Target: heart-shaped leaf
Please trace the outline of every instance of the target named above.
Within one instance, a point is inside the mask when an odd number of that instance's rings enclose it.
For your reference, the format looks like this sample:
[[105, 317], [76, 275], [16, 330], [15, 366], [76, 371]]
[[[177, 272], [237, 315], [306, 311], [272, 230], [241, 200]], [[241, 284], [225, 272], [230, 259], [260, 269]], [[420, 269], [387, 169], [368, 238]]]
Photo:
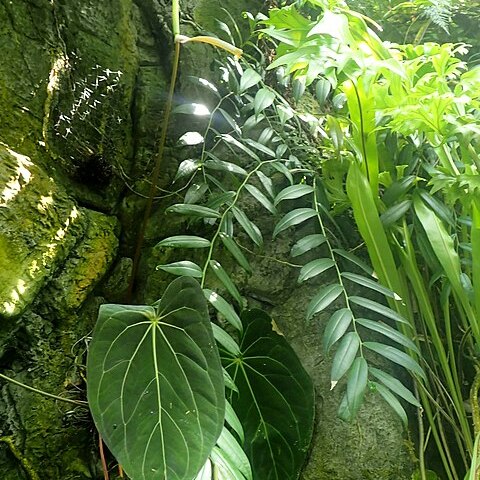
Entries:
[[171, 283], [157, 306], [102, 305], [89, 349], [87, 364], [88, 400], [96, 426], [105, 442], [130, 478], [141, 480], [190, 480], [195, 477], [205, 463], [223, 428], [225, 407], [223, 373], [208, 314], [207, 304], [199, 284], [194, 279], [182, 277]]
[[253, 310], [243, 313], [244, 332], [240, 345], [242, 352], [238, 357], [226, 356], [224, 360], [227, 370], [231, 374], [239, 391], [238, 395], [232, 392], [231, 402], [244, 428], [245, 438], [244, 448], [252, 466], [254, 480], [297, 480], [307, 453], [313, 429], [314, 409], [314, 397], [312, 383], [293, 350], [284, 338], [272, 330], [271, 319], [266, 313], [260, 310]]

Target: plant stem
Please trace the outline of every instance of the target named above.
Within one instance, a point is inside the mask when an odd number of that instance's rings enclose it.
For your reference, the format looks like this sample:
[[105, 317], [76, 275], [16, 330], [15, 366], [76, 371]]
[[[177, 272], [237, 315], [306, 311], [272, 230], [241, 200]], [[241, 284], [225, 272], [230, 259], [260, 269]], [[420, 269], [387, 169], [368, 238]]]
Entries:
[[3, 374], [0, 374], [0, 378], [23, 388], [39, 394], [44, 396], [50, 398], [68, 403], [74, 404], [88, 409], [88, 402], [79, 400], [67, 399], [35, 388], [22, 383], [7, 376]]

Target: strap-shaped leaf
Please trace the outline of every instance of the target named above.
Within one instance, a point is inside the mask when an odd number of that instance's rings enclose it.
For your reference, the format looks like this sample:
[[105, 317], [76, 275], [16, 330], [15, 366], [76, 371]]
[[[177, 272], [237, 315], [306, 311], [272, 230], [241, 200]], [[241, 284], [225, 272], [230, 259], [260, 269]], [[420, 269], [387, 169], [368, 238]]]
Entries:
[[373, 275], [373, 270], [371, 266], [370, 266], [357, 256], [354, 254], [350, 252], [348, 252], [342, 249], [334, 249], [333, 251], [337, 254], [354, 264], [360, 268], [366, 273], [369, 275]]
[[232, 237], [221, 231], [219, 235], [222, 241], [222, 242], [230, 253], [235, 259], [239, 265], [247, 271], [247, 273], [252, 273], [251, 267], [248, 261]]
[[271, 319], [266, 313], [260, 310], [251, 310], [241, 315], [245, 330], [240, 343], [242, 353], [240, 357], [225, 357], [224, 361], [238, 388], [239, 394], [233, 394], [231, 402], [244, 428], [245, 436], [244, 447], [257, 480], [296, 480], [306, 457], [313, 429], [314, 409], [314, 397], [312, 383], [293, 350], [284, 338], [272, 330]]
[[223, 329], [216, 324], [212, 324], [212, 326], [214, 337], [218, 345], [222, 347], [232, 355], [238, 355], [240, 352], [240, 348], [237, 342]]
[[216, 211], [212, 209], [198, 205], [190, 204], [175, 204], [166, 209], [166, 213], [173, 213], [181, 215], [198, 217], [209, 218], [220, 218], [221, 215]]
[[308, 263], [301, 268], [300, 273], [298, 279], [298, 283], [301, 283], [320, 274], [324, 272], [335, 265], [335, 263], [332, 259], [328, 258], [320, 258], [312, 261]]
[[252, 196], [254, 198], [265, 208], [273, 214], [276, 214], [276, 209], [272, 202], [256, 187], [250, 184], [245, 184], [245, 188]]
[[267, 88], [262, 88], [257, 91], [255, 96], [254, 103], [255, 114], [259, 115], [258, 114], [270, 106], [274, 102], [275, 96], [274, 92]]
[[206, 248], [210, 247], [210, 241], [201, 237], [196, 236], [184, 235], [174, 236], [166, 238], [161, 241], [155, 246], [158, 247], [183, 248]]
[[230, 402], [226, 401], [225, 404], [225, 421], [233, 430], [237, 435], [241, 442], [243, 443], [244, 439], [244, 432], [243, 427], [239, 419]]
[[281, 173], [286, 177], [290, 184], [293, 184], [293, 177], [289, 169], [283, 163], [279, 161], [280, 162], [275, 162], [271, 163], [271, 166], [276, 170]]
[[276, 156], [275, 152], [271, 149], [263, 144], [252, 139], [245, 139], [243, 141], [257, 150], [267, 155], [272, 158], [275, 158]]
[[369, 320], [364, 318], [357, 318], [355, 322], [371, 330], [382, 334], [394, 341], [419, 354], [420, 355], [418, 348], [413, 341], [397, 330], [390, 326], [382, 322]]
[[243, 305], [243, 301], [241, 296], [237, 288], [226, 271], [223, 268], [220, 263], [215, 260], [210, 260], [209, 265], [217, 277], [222, 283], [238, 304], [241, 308]]
[[247, 68], [243, 73], [240, 79], [240, 84], [239, 93], [243, 93], [246, 90], [255, 85], [259, 82], [261, 81], [261, 77], [259, 73], [258, 73], [254, 70], [250, 68]]
[[234, 145], [236, 147], [258, 162], [260, 162], [260, 158], [257, 154], [247, 147], [241, 142], [236, 139], [232, 136], [228, 134], [223, 134], [225, 135], [221, 135], [221, 138], [228, 144]]
[[364, 342], [363, 345], [367, 348], [402, 366], [408, 370], [416, 374], [422, 378], [426, 379], [425, 373], [418, 363], [410, 356], [394, 347], [376, 342]]
[[240, 209], [236, 207], [233, 207], [232, 210], [234, 216], [237, 221], [250, 238], [257, 246], [261, 247], [263, 244], [263, 238], [261, 232], [257, 226], [250, 220], [248, 218], [244, 212]]
[[158, 270], [160, 269], [169, 273], [180, 276], [185, 276], [197, 278], [202, 278], [203, 273], [201, 269], [198, 265], [193, 262], [189, 261], [181, 261], [163, 265], [159, 265], [155, 268]]
[[277, 195], [273, 204], [278, 205], [282, 201], [296, 199], [311, 193], [313, 192], [313, 187], [309, 185], [305, 185], [299, 184], [301, 185], [295, 185], [289, 186], [284, 189]]
[[309, 320], [316, 314], [320, 312], [326, 308], [344, 291], [343, 287], [339, 284], [332, 284], [321, 288], [321, 289], [317, 294], [311, 301], [307, 309], [307, 320]]
[[185, 204], [197, 204], [202, 198], [208, 189], [208, 185], [202, 181], [197, 183], [192, 183], [185, 194], [184, 200]]
[[204, 167], [208, 169], [227, 172], [244, 176], [248, 173], [241, 167], [233, 163], [224, 161], [214, 158], [210, 158], [204, 162]]
[[209, 288], [204, 288], [203, 291], [205, 297], [213, 306], [217, 310], [224, 316], [228, 323], [241, 332], [243, 329], [242, 323], [239, 317], [231, 305], [222, 297], [218, 293], [208, 289]]
[[290, 253], [292, 257], [299, 256], [316, 247], [322, 245], [326, 241], [326, 237], [321, 234], [311, 234], [304, 237], [295, 243], [292, 248]]
[[380, 220], [384, 227], [389, 227], [393, 225], [406, 214], [410, 208], [412, 203], [411, 200], [404, 200], [394, 205], [389, 208], [380, 216]]
[[198, 170], [201, 164], [200, 160], [196, 159], [188, 159], [181, 162], [179, 166], [176, 174], [174, 180], [174, 182], [183, 177], [191, 175]]
[[234, 460], [231, 459], [226, 452], [225, 452], [217, 446], [213, 448], [210, 456], [210, 460], [214, 466], [214, 475], [213, 479], [226, 480], [247, 480], [235, 464]]
[[260, 170], [256, 170], [256, 174], [263, 186], [266, 191], [272, 199], [275, 197], [273, 189], [273, 185], [272, 180], [268, 177], [261, 171]]
[[130, 478], [142, 480], [192, 480], [205, 463], [223, 428], [224, 416], [224, 384], [221, 366], [211, 327], [206, 301], [198, 283], [191, 278], [179, 278], [169, 285], [157, 307], [146, 306], [104, 305], [100, 308], [99, 316], [90, 345], [87, 362], [88, 400], [96, 426], [105, 442]]
[[357, 357], [354, 361], [352, 366], [350, 369], [347, 382], [347, 390], [344, 399], [341, 404], [338, 413], [340, 418], [346, 421], [352, 421], [358, 412], [363, 402], [364, 396], [366, 390], [368, 378], [368, 366], [366, 360], [362, 357]]
[[400, 323], [409, 325], [408, 321], [399, 314], [393, 310], [386, 306], [372, 300], [362, 297], [354, 296], [350, 296], [349, 300], [356, 304], [360, 306], [368, 309], [386, 317], [394, 320]]
[[380, 284], [371, 278], [356, 274], [348, 272], [341, 272], [341, 276], [353, 282], [370, 289], [378, 292], [388, 297], [398, 300], [402, 299], [396, 294], [389, 289]]
[[406, 413], [403, 407], [395, 396], [383, 385], [376, 382], [372, 382], [372, 384], [378, 392], [392, 408], [402, 421], [402, 422], [406, 427], [408, 424], [408, 418]]
[[370, 373], [375, 377], [394, 393], [413, 405], [419, 408], [422, 407], [418, 401], [411, 391], [402, 384], [399, 380], [387, 373], [383, 371], [373, 367], [370, 368]]
[[311, 208], [298, 208], [288, 213], [279, 221], [275, 227], [273, 234], [274, 239], [279, 233], [288, 228], [299, 224], [317, 215], [316, 211]]
[[360, 347], [360, 338], [356, 332], [348, 332], [343, 338], [338, 347], [332, 362], [331, 377], [331, 389], [333, 389], [345, 373], [349, 370], [353, 363]]
[[252, 471], [249, 460], [241, 446], [237, 440], [228, 429], [224, 427], [220, 436], [217, 441], [217, 447], [221, 450], [223, 458], [228, 461], [229, 465], [234, 465], [237, 470], [242, 474], [243, 478], [252, 480]]
[[336, 311], [330, 318], [325, 329], [323, 337], [323, 347], [324, 351], [328, 354], [331, 348], [344, 334], [346, 332], [352, 321], [353, 317], [351, 310], [347, 308], [343, 308]]

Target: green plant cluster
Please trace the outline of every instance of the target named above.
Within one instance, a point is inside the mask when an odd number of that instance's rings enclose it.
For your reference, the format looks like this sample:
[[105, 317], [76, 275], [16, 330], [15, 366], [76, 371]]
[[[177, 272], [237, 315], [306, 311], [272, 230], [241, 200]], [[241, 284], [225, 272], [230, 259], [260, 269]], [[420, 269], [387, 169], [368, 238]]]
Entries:
[[[307, 309], [307, 321], [315, 321], [319, 312], [333, 311], [325, 327], [324, 352], [334, 350], [330, 387], [344, 389], [338, 415], [347, 422], [355, 417], [366, 394], [381, 395], [407, 424], [404, 401], [424, 411], [425, 419], [419, 414], [419, 478], [429, 478], [424, 453], [432, 440], [440, 457], [445, 478], [475, 480], [480, 426], [478, 355], [480, 340], [480, 202], [478, 198], [480, 68], [470, 69], [458, 56], [467, 52], [464, 44], [391, 45], [381, 41], [371, 20], [336, 1], [311, 0], [269, 10], [269, 16], [248, 17], [266, 49], [275, 49], [275, 59], [268, 64], [266, 52], [250, 41], [251, 64], [231, 59], [222, 62], [223, 86], [218, 87], [203, 79], [191, 78], [219, 100], [213, 109], [194, 103], [176, 106], [173, 115], [207, 117], [205, 132], [187, 132], [179, 141], [200, 146], [198, 156], [181, 162], [172, 185], [184, 200], [167, 208], [167, 214], [185, 217], [192, 233], [164, 238], [156, 247], [186, 250], [185, 259], [157, 267], [177, 277], [156, 305], [136, 307], [112, 305], [102, 307], [90, 348], [88, 369], [89, 401], [96, 424], [105, 441], [131, 478], [271, 480], [298, 478], [311, 439], [313, 416], [312, 384], [285, 339], [273, 331], [267, 313], [248, 310], [232, 271], [221, 265], [226, 254], [248, 275], [252, 270], [251, 261], [239, 238], [246, 236], [254, 253], [262, 250], [265, 235], [245, 208], [252, 200], [275, 220], [272, 239], [308, 221], [316, 231], [296, 241], [290, 256], [301, 259], [306, 252], [318, 254], [299, 269], [298, 283], [322, 282]], [[414, 376], [414, 390], [370, 360], [377, 355], [406, 369]], [[351, 215], [361, 240], [354, 245], [337, 222], [337, 215]], [[308, 111], [301, 102], [310, 95], [316, 96], [315, 111]], [[354, 252], [364, 247], [372, 266]], [[207, 302], [221, 320], [211, 322]], [[301, 156], [311, 147], [307, 160]], [[465, 407], [468, 399], [473, 415]]]

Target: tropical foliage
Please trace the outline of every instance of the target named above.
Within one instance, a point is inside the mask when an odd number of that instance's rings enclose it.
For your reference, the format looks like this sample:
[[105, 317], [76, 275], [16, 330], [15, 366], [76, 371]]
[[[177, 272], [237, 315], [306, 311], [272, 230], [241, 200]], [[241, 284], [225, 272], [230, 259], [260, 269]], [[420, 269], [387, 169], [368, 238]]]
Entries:
[[[297, 240], [290, 255], [300, 262], [306, 253], [316, 255], [299, 269], [298, 282], [320, 285], [308, 306], [305, 321], [316, 321], [318, 313], [330, 312], [322, 342], [326, 353], [332, 352], [331, 388], [341, 388], [344, 394], [337, 413], [343, 420], [353, 420], [367, 394], [382, 396], [407, 425], [406, 402], [425, 412], [425, 420], [419, 415], [419, 478], [428, 478], [424, 455], [428, 442], [434, 442], [447, 479], [475, 478], [480, 430], [478, 354], [480, 342], [480, 204], [478, 197], [480, 68], [469, 69], [462, 57], [467, 51], [466, 44], [387, 44], [375, 33], [376, 23], [338, 1], [311, 0], [271, 9], [266, 16], [248, 17], [260, 40], [245, 42], [248, 61], [229, 58], [220, 62], [223, 82], [216, 86], [201, 78], [191, 78], [217, 99], [214, 108], [192, 103], [175, 106], [174, 116], [206, 116], [205, 131], [186, 133], [179, 141], [200, 144], [199, 155], [181, 162], [171, 188], [184, 199], [170, 206], [166, 213], [186, 219], [188, 231], [163, 239], [156, 248], [181, 250], [185, 256], [157, 268], [178, 277], [154, 306], [103, 305], [90, 347], [88, 367], [89, 401], [96, 425], [112, 452], [132, 478], [198, 479], [297, 479], [306, 456], [313, 428], [313, 394], [311, 382], [287, 341], [272, 329], [272, 321], [264, 311], [247, 309], [235, 272], [251, 273], [254, 267], [238, 236], [246, 236], [253, 251], [261, 251], [265, 235], [275, 238], [308, 221], [315, 231]], [[402, 367], [412, 375], [412, 384], [400, 380], [371, 360], [377, 356]], [[276, 220], [273, 232], [262, 231], [248, 206], [254, 202]], [[434, 4], [446, 10], [437, 17], [426, 7], [432, 21], [443, 28], [449, 22], [450, 4]], [[343, 216], [355, 220], [355, 232], [346, 236], [337, 219]], [[227, 41], [236, 41], [226, 25]], [[225, 41], [219, 45], [237, 54]], [[466, 410], [467, 398], [474, 416]]]

